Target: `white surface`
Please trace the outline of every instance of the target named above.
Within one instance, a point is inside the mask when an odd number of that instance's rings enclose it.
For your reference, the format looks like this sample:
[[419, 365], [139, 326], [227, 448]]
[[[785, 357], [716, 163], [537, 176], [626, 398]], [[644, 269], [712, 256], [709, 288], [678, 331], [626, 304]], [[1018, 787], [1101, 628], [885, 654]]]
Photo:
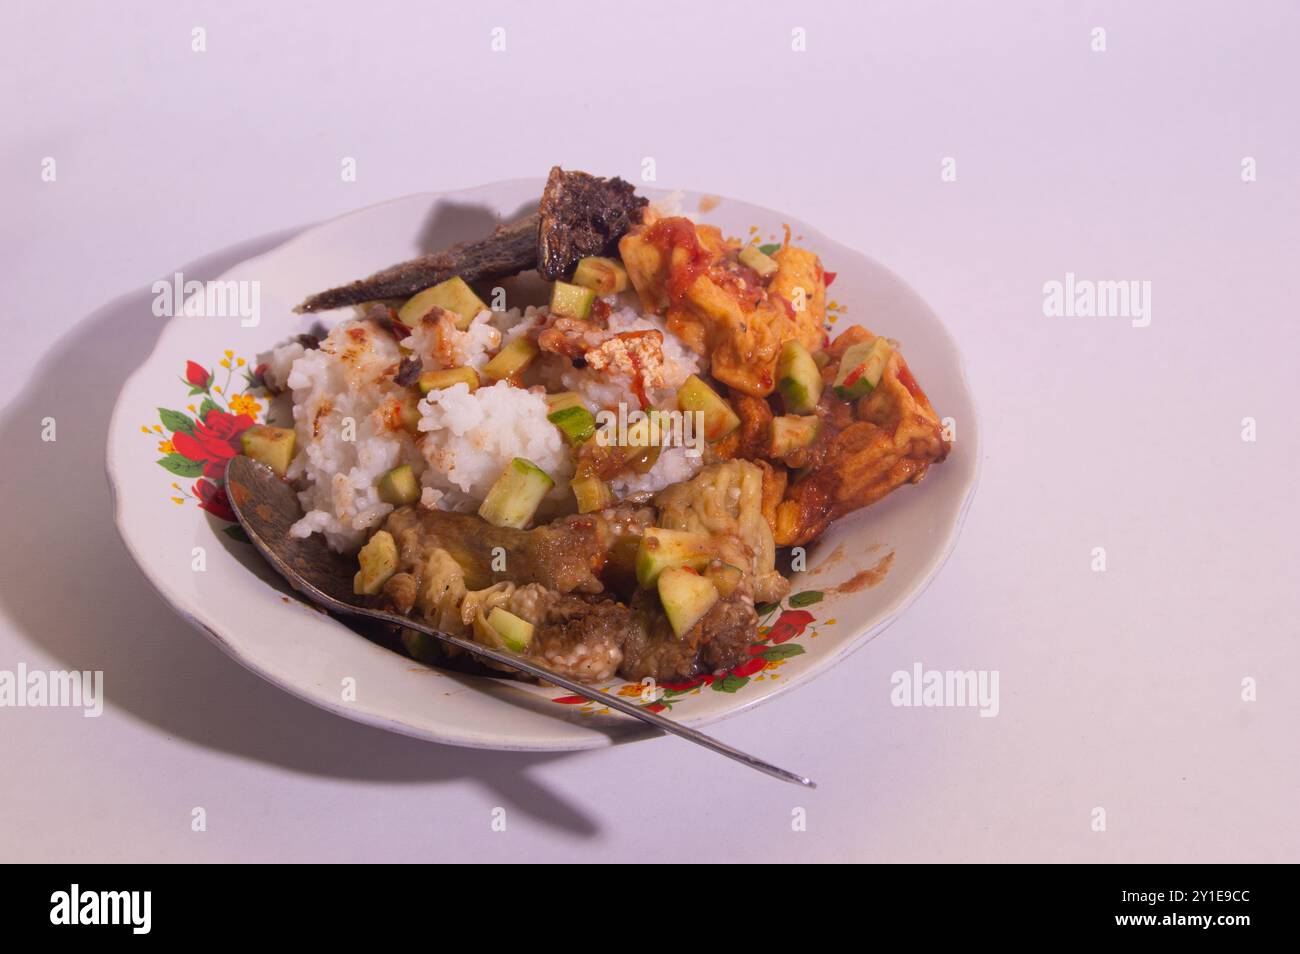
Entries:
[[[138, 12], [85, 4], [18, 6], [0, 41], [3, 302], [0, 611], [0, 667], [104, 668], [109, 706], [99, 720], [65, 710], [0, 709], [0, 856], [7, 860], [890, 859], [1297, 860], [1295, 733], [1300, 722], [1294, 415], [1300, 144], [1294, 113], [1296, 12], [1285, 5], [1060, 5], [821, 7], [806, 13], [751, 2], [718, 9], [662, 3], [632, 29], [613, 6], [545, 16], [539, 6], [345, 7], [296, 13], [279, 5], [197, 4]], [[552, 163], [635, 177], [643, 155], [656, 157], [659, 185], [714, 190], [792, 212], [894, 268], [939, 312], [962, 344], [982, 418], [986, 461], [966, 533], [940, 578], [899, 624], [815, 685], [718, 728], [719, 737], [817, 777], [822, 789], [804, 794], [669, 739], [565, 756], [514, 756], [437, 747], [349, 723], [289, 697], [237, 666], [162, 606], [125, 556], [113, 530], [100, 462], [114, 393], [156, 336], [148, 286], [178, 269], [207, 278], [313, 221], [395, 195], [539, 173]], [[1153, 323], [1043, 317], [1041, 285], [1065, 274], [1153, 281]], [[889, 675], [920, 660], [927, 668], [999, 670], [1002, 713], [891, 707]], [[620, 52], [593, 88], [611, 36], [667, 58], [649, 65]], [[1090, 28], [1107, 28], [1108, 52], [1089, 52]], [[1259, 182], [1240, 181], [1241, 157], [1257, 157]], [[790, 52], [791, 27], [807, 28], [808, 53]], [[1107, 547], [1109, 571], [1089, 571], [1092, 547]], [[190, 52], [191, 27], [207, 28], [208, 52]], [[357, 157], [358, 181], [340, 182], [341, 157]], [[490, 52], [490, 28], [507, 28], [507, 52]], [[957, 157], [958, 181], [940, 181], [941, 157]], [[58, 442], [39, 441], [44, 416], [58, 418]], [[1258, 702], [1240, 701], [1244, 676], [1258, 679]], [[571, 66], [562, 53], [574, 41], [593, 51]], [[1258, 441], [1240, 440], [1242, 417], [1258, 419]], [[44, 156], [57, 158], [58, 182], [40, 181]], [[1108, 831], [1089, 830], [1093, 807], [1106, 808]], [[790, 830], [794, 807], [807, 808], [807, 832]], [[194, 807], [206, 809], [207, 832], [190, 831]], [[495, 807], [506, 809], [507, 831], [490, 830]]]

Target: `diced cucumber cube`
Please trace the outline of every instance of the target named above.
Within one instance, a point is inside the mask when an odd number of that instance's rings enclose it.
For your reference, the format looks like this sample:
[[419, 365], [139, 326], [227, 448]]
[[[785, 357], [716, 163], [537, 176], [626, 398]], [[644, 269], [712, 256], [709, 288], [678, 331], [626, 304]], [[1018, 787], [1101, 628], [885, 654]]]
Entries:
[[523, 458], [514, 458], [495, 483], [477, 512], [486, 521], [496, 526], [522, 529], [529, 523], [541, 502], [554, 485], [552, 478], [530, 461]]
[[743, 571], [737, 566], [718, 560], [712, 560], [702, 573], [714, 584], [722, 598], [730, 597], [735, 591], [743, 579]]
[[426, 394], [434, 390], [444, 389], [459, 383], [465, 383], [471, 393], [479, 387], [479, 375], [472, 367], [459, 367], [450, 369], [425, 371], [421, 373], [418, 380], [418, 386], [421, 392]]
[[583, 406], [569, 406], [551, 412], [548, 416], [548, 420], [557, 426], [570, 444], [575, 445], [583, 443], [595, 433], [596, 427], [595, 417]]
[[814, 416], [795, 415], [775, 416], [771, 423], [771, 456], [779, 458], [809, 446], [815, 441], [821, 426], [820, 419]]
[[414, 503], [420, 499], [421, 489], [418, 481], [410, 465], [400, 465], [386, 473], [379, 481], [377, 487], [380, 499], [395, 506], [402, 506]]
[[661, 603], [674, 634], [680, 637], [689, 631], [719, 601], [720, 593], [712, 581], [692, 570], [681, 567], [669, 567], [658, 576], [657, 587]]
[[536, 342], [525, 335], [521, 335], [512, 340], [486, 364], [483, 370], [485, 376], [494, 381], [507, 379], [523, 372], [539, 354], [539, 348]]
[[251, 426], [241, 434], [241, 450], [244, 455], [268, 466], [279, 476], [284, 476], [294, 455], [296, 443], [296, 432], [292, 429], [262, 424]]
[[569, 407], [586, 407], [585, 399], [576, 391], [566, 391], [546, 395], [545, 399], [550, 413]]
[[856, 400], [873, 390], [882, 376], [894, 349], [884, 337], [878, 337], [869, 342], [860, 342], [848, 348], [842, 356], [834, 386], [837, 394], [845, 400]]
[[554, 316], [578, 319], [586, 319], [589, 315], [597, 293], [590, 288], [557, 280], [553, 285], [550, 303], [550, 311]]
[[534, 633], [535, 626], [526, 620], [500, 607], [494, 607], [487, 616], [488, 625], [493, 629], [510, 651], [518, 653], [526, 651]]
[[793, 339], [784, 343], [778, 359], [777, 370], [778, 386], [788, 412], [794, 414], [811, 414], [815, 411], [823, 389], [823, 381], [820, 371], [811, 354], [798, 340]]
[[364, 595], [376, 595], [381, 591], [384, 585], [397, 571], [399, 563], [399, 554], [395, 540], [389, 531], [381, 530], [374, 534], [358, 553], [359, 570], [354, 577], [354, 593]]
[[636, 556], [636, 575], [641, 586], [648, 588], [655, 584], [660, 574], [667, 568], [685, 566], [700, 569], [707, 565], [713, 555], [712, 539], [708, 534], [651, 527], [645, 530]]
[[593, 474], [574, 478], [571, 483], [580, 515], [605, 509], [613, 505], [613, 495], [607, 484], [599, 477]]
[[626, 270], [620, 262], [612, 258], [600, 257], [587, 257], [579, 260], [573, 276], [573, 283], [593, 290], [596, 295], [603, 296], [623, 291], [628, 287], [629, 281]]
[[678, 391], [677, 402], [680, 410], [688, 412], [701, 412], [703, 416], [705, 439], [710, 442], [718, 441], [740, 425], [740, 419], [726, 401], [706, 383], [696, 375], [690, 375]]
[[454, 322], [458, 329], [465, 330], [480, 312], [488, 310], [487, 306], [458, 275], [414, 295], [397, 312], [398, 321], [413, 329], [436, 306], [456, 315]]
[[752, 269], [763, 278], [769, 277], [779, 271], [779, 265], [773, 258], [763, 252], [758, 246], [746, 245], [739, 254], [740, 263]]

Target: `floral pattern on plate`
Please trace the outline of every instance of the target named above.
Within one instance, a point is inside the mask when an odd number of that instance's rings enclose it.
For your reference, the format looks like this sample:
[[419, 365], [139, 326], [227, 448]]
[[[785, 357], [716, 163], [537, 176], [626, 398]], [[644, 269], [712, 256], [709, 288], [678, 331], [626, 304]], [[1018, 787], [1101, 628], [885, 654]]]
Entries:
[[[212, 371], [192, 359], [187, 361], [179, 381], [188, 388], [189, 402], [183, 411], [161, 406], [158, 410], [160, 423], [140, 426], [143, 433], [157, 439], [158, 465], [174, 476], [193, 483], [187, 488], [179, 481], [171, 482], [172, 502], [181, 505], [192, 499], [202, 509], [232, 524], [236, 521], [225, 491], [225, 473], [229, 461], [240, 452], [240, 436], [262, 417], [266, 403], [265, 386], [261, 376], [263, 368], [249, 368], [246, 360], [228, 349]], [[231, 388], [237, 372], [241, 374], [243, 387], [238, 392]], [[223, 383], [216, 383], [220, 373], [216, 367], [225, 371]]]
[[[804, 635], [816, 621], [813, 615], [801, 607], [820, 602], [824, 596], [821, 591], [810, 590], [795, 594], [787, 601], [790, 608], [784, 610], [776, 603], [761, 604], [757, 607], [762, 621], [759, 630], [759, 639], [749, 647], [750, 658], [724, 672], [697, 676], [687, 680], [657, 684], [648, 679], [640, 683], [615, 684], [601, 690], [627, 697], [639, 697], [649, 711], [660, 712], [671, 709], [686, 697], [699, 695], [704, 689], [733, 694], [755, 681], [774, 680], [781, 678], [780, 670], [788, 660], [806, 653], [805, 647], [793, 640]], [[610, 710], [582, 696], [560, 695], [550, 701], [579, 707], [583, 714], [605, 714]], [[808, 636], [815, 639], [818, 630], [814, 626]], [[836, 620], [828, 618], [823, 625], [833, 625]], [[780, 611], [774, 622], [768, 623]]]

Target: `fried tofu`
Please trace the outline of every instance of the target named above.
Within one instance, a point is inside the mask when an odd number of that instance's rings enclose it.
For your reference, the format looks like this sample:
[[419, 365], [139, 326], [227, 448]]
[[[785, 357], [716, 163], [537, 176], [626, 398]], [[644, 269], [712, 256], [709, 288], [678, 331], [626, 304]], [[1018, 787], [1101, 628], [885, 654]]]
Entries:
[[[819, 410], [825, 425], [810, 462], [789, 485], [777, 509], [773, 533], [778, 546], [804, 545], [819, 536], [833, 520], [877, 501], [904, 484], [920, 482], [931, 464], [944, 460], [951, 448], [933, 406], [913, 377], [902, 355], [895, 349], [876, 388], [851, 405], [839, 400], [828, 386]], [[834, 380], [840, 359], [849, 345], [873, 337], [865, 328], [850, 328], [827, 349], [833, 360], [822, 372], [828, 384]]]
[[[712, 448], [716, 458], [758, 461], [764, 467], [764, 510], [778, 546], [804, 545], [817, 537], [837, 518], [879, 500], [898, 487], [921, 480], [931, 464], [943, 460], [950, 449], [937, 414], [895, 348], [875, 389], [853, 403], [837, 397], [832, 386], [846, 349], [877, 336], [863, 327], [850, 328], [828, 344], [824, 326], [826, 295], [823, 268], [816, 254], [785, 242], [771, 257], [778, 266], [766, 281], [737, 261], [742, 244], [724, 238], [718, 229], [679, 217], [650, 218], [622, 238], [619, 246], [624, 265], [645, 309], [664, 315], [670, 330], [710, 362], [711, 375], [731, 389], [730, 400], [743, 424]], [[812, 445], [782, 459], [773, 458], [769, 437], [774, 413], [767, 400], [775, 389], [776, 365], [782, 344], [794, 338], [810, 351], [825, 350], [829, 360], [821, 370], [826, 386], [816, 413], [822, 424]]]
[[669, 329], [695, 351], [710, 358], [712, 376], [743, 394], [762, 398], [774, 391], [776, 362], [783, 342], [794, 338], [813, 351], [824, 342], [825, 288], [823, 267], [815, 254], [786, 244], [773, 256], [779, 268], [766, 282], [738, 261], [741, 243], [725, 239], [715, 227], [695, 224], [682, 217], [669, 217], [631, 231], [620, 241], [619, 250], [630, 279], [645, 308], [665, 316]]

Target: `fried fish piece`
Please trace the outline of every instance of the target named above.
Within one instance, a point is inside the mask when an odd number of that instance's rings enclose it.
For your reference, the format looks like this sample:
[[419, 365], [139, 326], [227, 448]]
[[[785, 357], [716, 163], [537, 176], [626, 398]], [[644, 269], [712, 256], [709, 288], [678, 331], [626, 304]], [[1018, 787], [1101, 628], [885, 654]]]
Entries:
[[534, 213], [514, 223], [498, 226], [488, 237], [461, 242], [441, 251], [392, 266], [366, 278], [312, 295], [295, 309], [299, 314], [327, 310], [383, 299], [397, 299], [409, 297], [424, 289], [458, 275], [467, 282], [488, 281], [516, 274], [534, 266], [537, 260], [539, 213]]
[[613, 252], [620, 237], [641, 221], [642, 211], [649, 201], [637, 195], [632, 185], [618, 177], [607, 179], [576, 171], [566, 173], [557, 166], [552, 168], [540, 203], [536, 263], [538, 272], [548, 281], [565, 277], [582, 257], [604, 255]]
[[487, 237], [461, 242], [439, 252], [394, 265], [367, 278], [309, 296], [296, 310], [301, 313], [332, 309], [376, 300], [405, 298], [457, 275], [469, 283], [500, 279], [536, 267], [547, 280], [563, 276], [583, 256], [605, 254], [629, 228], [638, 222], [647, 200], [635, 194], [634, 187], [620, 178], [607, 179], [576, 171], [565, 172], [558, 166], [552, 168], [537, 211], [511, 224], [500, 225]]

